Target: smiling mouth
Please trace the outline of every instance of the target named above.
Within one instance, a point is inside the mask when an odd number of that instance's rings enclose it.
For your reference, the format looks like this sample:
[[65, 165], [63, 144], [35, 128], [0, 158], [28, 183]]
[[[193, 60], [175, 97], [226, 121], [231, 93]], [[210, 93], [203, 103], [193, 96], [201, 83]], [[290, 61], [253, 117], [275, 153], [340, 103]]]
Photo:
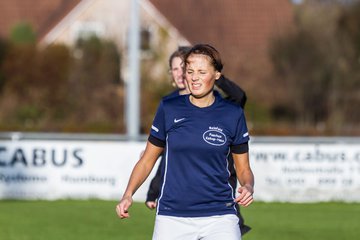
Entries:
[[197, 83], [193, 83], [192, 86], [194, 90], [195, 88], [195, 90], [200, 88], [201, 86], [201, 84]]

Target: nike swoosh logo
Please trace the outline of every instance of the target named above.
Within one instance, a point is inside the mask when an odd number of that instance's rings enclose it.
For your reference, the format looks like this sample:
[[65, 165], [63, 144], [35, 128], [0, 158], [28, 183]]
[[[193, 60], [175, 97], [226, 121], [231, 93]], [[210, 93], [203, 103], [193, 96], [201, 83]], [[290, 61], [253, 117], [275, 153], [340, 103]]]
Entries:
[[174, 122], [175, 123], [177, 123], [181, 121], [185, 120], [185, 118], [176, 119], [175, 117]]

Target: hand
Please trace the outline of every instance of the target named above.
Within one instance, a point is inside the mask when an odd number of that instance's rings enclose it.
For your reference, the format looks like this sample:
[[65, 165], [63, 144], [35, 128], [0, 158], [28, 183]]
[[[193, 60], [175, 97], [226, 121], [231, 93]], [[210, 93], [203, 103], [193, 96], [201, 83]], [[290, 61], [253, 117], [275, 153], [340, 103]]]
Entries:
[[147, 205], [146, 206], [150, 209], [155, 209], [157, 205], [158, 204], [154, 201], [148, 201], [144, 203]]
[[132, 204], [133, 200], [132, 201], [132, 197], [123, 197], [119, 203], [116, 207], [116, 212], [119, 218], [123, 219], [124, 218], [129, 218], [130, 216], [128, 212], [128, 210]]
[[252, 186], [247, 185], [239, 187], [238, 192], [240, 194], [234, 201], [241, 205], [242, 206], [246, 207], [250, 205], [253, 201], [253, 190]]

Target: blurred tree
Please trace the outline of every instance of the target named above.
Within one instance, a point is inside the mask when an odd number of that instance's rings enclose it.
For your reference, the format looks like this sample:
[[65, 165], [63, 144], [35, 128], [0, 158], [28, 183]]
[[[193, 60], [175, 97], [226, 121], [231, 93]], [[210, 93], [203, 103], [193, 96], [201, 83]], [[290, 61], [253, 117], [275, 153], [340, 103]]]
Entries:
[[109, 41], [99, 39], [95, 35], [85, 39], [79, 39], [75, 47], [73, 65], [69, 79], [70, 83], [67, 96], [72, 105], [68, 110], [71, 115], [69, 119], [69, 126], [78, 127], [78, 123], [86, 121], [91, 131], [124, 131], [123, 112], [123, 99], [121, 94], [120, 67], [120, 55], [114, 43]]
[[13, 26], [10, 32], [10, 38], [13, 43], [18, 44], [32, 44], [36, 43], [36, 35], [32, 27], [29, 23], [25, 22], [20, 22]]
[[7, 41], [4, 39], [0, 38], [0, 95], [1, 95], [3, 88], [5, 84], [5, 81], [6, 79], [2, 70], [2, 65], [6, 57], [7, 47]]
[[9, 131], [57, 131], [80, 132], [124, 132], [123, 121], [123, 93], [120, 78], [120, 56], [114, 43], [94, 38], [80, 40], [74, 50], [64, 45], [51, 45], [41, 48], [32, 43], [22, 44], [11, 42], [6, 44], [6, 50], [0, 63], [0, 76], [3, 76], [2, 87], [0, 94], [0, 128]]
[[[355, 20], [356, 10], [347, 11], [349, 6], [341, 6], [337, 4], [319, 4], [310, 1], [298, 7], [296, 14], [295, 28], [284, 36], [275, 40], [272, 45], [270, 55], [279, 81], [286, 87], [288, 103], [285, 108], [295, 110], [296, 125], [302, 128], [314, 128], [317, 134], [335, 134], [344, 133], [348, 121], [358, 119], [353, 112], [347, 111], [345, 106], [351, 102], [353, 106], [360, 103], [359, 98], [359, 86], [355, 84], [359, 82], [359, 58], [354, 57], [354, 45], [350, 42], [358, 43], [356, 38], [360, 23]], [[348, 29], [357, 29], [354, 31], [348, 31], [338, 25], [340, 19], [340, 24], [348, 26]], [[340, 30], [350, 32], [346, 38], [339, 34]], [[353, 17], [349, 18], [350, 11], [355, 13]]]
[[68, 48], [64, 46], [56, 45], [49, 46], [44, 49], [38, 49], [35, 44], [20, 45], [16, 44], [9, 44], [4, 62], [1, 68], [6, 80], [3, 93], [0, 103], [2, 110], [1, 115], [3, 124], [10, 128], [22, 128], [22, 130], [30, 130], [34, 129], [49, 128], [47, 123], [56, 124], [54, 117], [65, 107], [60, 105], [68, 76], [68, 69], [70, 65], [70, 56]]
[[5, 81], [1, 98], [1, 118], [6, 126], [21, 125], [25, 127], [25, 128], [31, 125], [41, 117], [42, 112], [37, 106], [35, 98], [38, 100], [38, 91], [34, 86], [36, 85], [35, 76], [37, 60], [37, 52], [35, 44], [18, 45], [11, 43], [8, 45], [6, 57], [1, 67], [4, 75]]
[[45, 115], [43, 121], [47, 126], [53, 130], [59, 129], [56, 126], [60, 125], [66, 118], [66, 112], [70, 104], [66, 99], [68, 88], [68, 78], [71, 67], [72, 60], [71, 59], [71, 54], [69, 48], [64, 45], [50, 45], [42, 49], [38, 54], [38, 58], [36, 82], [35, 88], [41, 91], [41, 105], [45, 112]]
[[[360, 102], [360, 1], [350, 1], [346, 4], [330, 4], [331, 1], [307, 0], [295, 6], [296, 11], [295, 26], [288, 32], [271, 43], [270, 54], [274, 68], [275, 76], [269, 76], [270, 81], [266, 103], [250, 101], [246, 109], [253, 121], [249, 125], [256, 124], [254, 134], [326, 134], [349, 135], [360, 134], [360, 113], [356, 108]], [[42, 47], [36, 45], [36, 37], [30, 26], [22, 22], [13, 28], [9, 40], [0, 40], [0, 130], [19, 131], [111, 132], [124, 133], [124, 87], [120, 75], [121, 60], [119, 51], [113, 42], [93, 36], [80, 39], [74, 47], [56, 44]], [[168, 56], [163, 46], [149, 46], [145, 41], [141, 54], [141, 133], [147, 133], [160, 99], [172, 90], [171, 84], [162, 64], [167, 64]], [[170, 41], [165, 30], [161, 37], [162, 43]]]
[[[349, 129], [349, 126], [354, 126], [358, 125], [360, 121], [360, 111], [354, 111], [354, 106], [358, 106], [360, 102], [360, 1], [354, 1], [354, 5], [345, 6], [337, 22], [337, 36], [339, 40], [339, 46], [341, 46], [342, 54], [339, 58], [339, 78], [343, 79], [343, 80], [339, 87], [342, 93], [341, 106], [344, 112], [344, 119]], [[354, 128], [350, 127], [350, 131]]]

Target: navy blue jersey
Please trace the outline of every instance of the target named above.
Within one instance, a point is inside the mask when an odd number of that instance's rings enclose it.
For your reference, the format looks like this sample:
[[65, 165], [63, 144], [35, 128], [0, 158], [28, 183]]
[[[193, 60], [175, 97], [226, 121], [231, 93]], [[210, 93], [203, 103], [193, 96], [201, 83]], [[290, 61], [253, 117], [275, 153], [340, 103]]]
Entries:
[[149, 140], [156, 145], [163, 143], [165, 160], [165, 171], [159, 199], [157, 213], [163, 215], [186, 217], [196, 217], [229, 214], [236, 214], [233, 191], [229, 183], [228, 158], [232, 148], [235, 153], [238, 147], [250, 141], [243, 110], [238, 106], [222, 98], [219, 94], [215, 94], [215, 101], [210, 107], [200, 108], [192, 104], [189, 99], [189, 95], [181, 95], [177, 97], [163, 99], [160, 104], [151, 129]]
[[[156, 201], [158, 198], [160, 190], [160, 186], [163, 180], [164, 167], [165, 161], [164, 162], [165, 157], [163, 153], [162, 155], [158, 169], [155, 176], [150, 183], [149, 189], [147, 195], [146, 202], [151, 201]], [[178, 97], [180, 94], [178, 89], [163, 97], [163, 99], [167, 99], [175, 97]]]
[[178, 89], [174, 91], [167, 95], [162, 98], [165, 99], [176, 97], [180, 95], [179, 90]]

